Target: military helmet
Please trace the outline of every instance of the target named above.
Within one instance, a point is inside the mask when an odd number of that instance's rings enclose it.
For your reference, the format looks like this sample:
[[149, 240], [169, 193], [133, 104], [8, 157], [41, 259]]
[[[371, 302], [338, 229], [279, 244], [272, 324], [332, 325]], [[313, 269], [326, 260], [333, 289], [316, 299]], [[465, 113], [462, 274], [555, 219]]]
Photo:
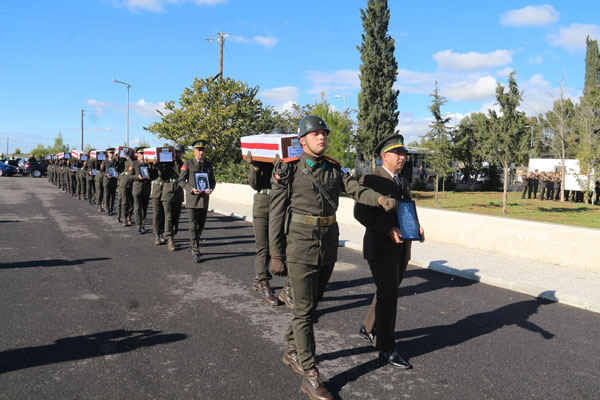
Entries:
[[321, 130], [325, 130], [328, 134], [329, 132], [327, 125], [323, 119], [317, 116], [312, 115], [308, 115], [303, 118], [300, 122], [298, 128], [298, 138], [301, 138], [307, 134], [314, 131]]
[[183, 145], [182, 144], [178, 144], [175, 146], [175, 150], [176, 152], [185, 153], [185, 149]]
[[286, 133], [284, 129], [280, 128], [275, 128], [269, 133], [272, 134], [278, 134], [285, 135]]

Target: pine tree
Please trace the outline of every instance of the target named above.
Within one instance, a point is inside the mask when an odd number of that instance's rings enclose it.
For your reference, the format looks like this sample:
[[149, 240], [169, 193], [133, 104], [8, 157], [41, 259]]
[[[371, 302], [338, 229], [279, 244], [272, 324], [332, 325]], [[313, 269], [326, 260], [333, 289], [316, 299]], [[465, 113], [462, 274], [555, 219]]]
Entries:
[[362, 44], [356, 48], [360, 51], [361, 57], [360, 76], [361, 90], [358, 96], [358, 114], [357, 147], [363, 158], [371, 160], [371, 168], [374, 169], [376, 156], [375, 149], [376, 145], [383, 139], [395, 133], [398, 123], [397, 98], [400, 91], [392, 89], [396, 79], [398, 66], [394, 54], [395, 47], [394, 40], [388, 33], [388, 28], [390, 16], [387, 0], [368, 0], [366, 11], [361, 8], [361, 17], [363, 25]]

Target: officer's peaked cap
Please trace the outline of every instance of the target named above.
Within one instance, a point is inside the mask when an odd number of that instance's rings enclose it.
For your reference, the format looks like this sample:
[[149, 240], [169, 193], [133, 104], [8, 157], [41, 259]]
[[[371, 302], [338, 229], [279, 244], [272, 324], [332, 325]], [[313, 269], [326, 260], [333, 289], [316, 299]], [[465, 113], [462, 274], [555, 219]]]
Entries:
[[391, 152], [400, 153], [407, 152], [407, 149], [404, 144], [404, 139], [402, 135], [398, 134], [393, 135], [388, 137], [379, 142], [375, 149], [377, 154], [382, 154], [386, 152]]

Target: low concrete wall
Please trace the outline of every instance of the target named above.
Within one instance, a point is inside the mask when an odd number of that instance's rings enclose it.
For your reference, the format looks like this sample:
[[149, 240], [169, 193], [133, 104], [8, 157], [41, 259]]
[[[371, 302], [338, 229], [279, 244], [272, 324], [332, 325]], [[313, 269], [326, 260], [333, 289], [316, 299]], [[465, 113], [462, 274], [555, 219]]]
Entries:
[[[592, 271], [600, 272], [600, 229], [584, 228], [475, 214], [418, 207], [419, 220], [425, 231], [428, 240], [513, 256], [526, 259]], [[254, 191], [247, 185], [219, 183], [211, 196], [228, 201], [252, 206]], [[348, 225], [361, 226], [353, 217], [354, 201], [348, 198], [340, 198], [340, 202], [337, 217], [339, 223]]]

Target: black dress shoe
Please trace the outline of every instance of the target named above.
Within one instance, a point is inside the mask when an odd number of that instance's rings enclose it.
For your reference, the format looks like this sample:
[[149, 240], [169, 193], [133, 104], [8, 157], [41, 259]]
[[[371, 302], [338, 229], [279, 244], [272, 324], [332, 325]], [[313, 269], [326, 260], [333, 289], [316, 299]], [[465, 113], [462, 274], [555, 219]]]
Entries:
[[379, 351], [379, 358], [383, 360], [387, 363], [393, 366], [403, 369], [409, 369], [413, 367], [410, 364], [401, 358], [398, 354], [396, 350], [390, 351]]
[[361, 335], [363, 337], [368, 341], [373, 344], [375, 339], [375, 336], [373, 332], [367, 332], [365, 326], [363, 325], [360, 326], [359, 332]]

